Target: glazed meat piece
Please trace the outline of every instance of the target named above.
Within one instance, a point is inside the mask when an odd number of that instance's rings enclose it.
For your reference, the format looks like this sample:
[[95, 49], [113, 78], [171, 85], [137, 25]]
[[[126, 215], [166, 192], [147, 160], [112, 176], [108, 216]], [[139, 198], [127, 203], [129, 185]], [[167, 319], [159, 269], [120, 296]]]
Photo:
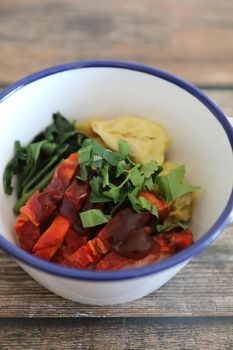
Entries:
[[15, 226], [15, 231], [19, 240], [20, 247], [29, 252], [32, 252], [32, 249], [34, 245], [38, 240], [40, 237], [40, 229], [31, 222], [26, 215], [21, 213], [18, 217]]
[[27, 216], [30, 221], [36, 226], [38, 226], [46, 222], [50, 217], [55, 210], [57, 206], [53, 201], [49, 194], [45, 192], [37, 192], [31, 196], [27, 202], [20, 210], [21, 213]]
[[70, 227], [70, 225], [69, 221], [65, 218], [59, 215], [54, 219], [54, 220], [51, 225], [41, 236], [34, 246], [33, 249], [34, 254], [38, 256], [42, 257], [47, 260], [51, 260], [51, 259], [58, 249], [62, 243]]
[[73, 153], [66, 159], [63, 162], [56, 170], [51, 181], [45, 190], [46, 193], [50, 195], [51, 198], [55, 201], [60, 201], [65, 191], [73, 178], [78, 167], [78, 156], [76, 151], [75, 153]]

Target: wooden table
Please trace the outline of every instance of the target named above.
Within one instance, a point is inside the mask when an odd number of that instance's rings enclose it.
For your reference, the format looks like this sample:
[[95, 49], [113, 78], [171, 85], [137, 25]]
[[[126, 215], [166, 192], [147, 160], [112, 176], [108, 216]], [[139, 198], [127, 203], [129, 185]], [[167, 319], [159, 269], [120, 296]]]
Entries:
[[[143, 0], [96, 0], [42, 0], [38, 1], [20, 0], [0, 0], [0, 86], [3, 87], [25, 75], [51, 65], [74, 60], [100, 58], [123, 59], [141, 62], [173, 72], [194, 83], [200, 87], [216, 101], [226, 114], [233, 117], [233, 2], [229, 0], [214, 1], [210, 0]], [[0, 349], [96, 349], [203, 349], [220, 350], [233, 349], [233, 228], [231, 225], [216, 243], [201, 255], [195, 258], [174, 278], [158, 291], [140, 300], [128, 304], [104, 307], [86, 306], [64, 300], [50, 293], [24, 273], [4, 252], [0, 252]]]

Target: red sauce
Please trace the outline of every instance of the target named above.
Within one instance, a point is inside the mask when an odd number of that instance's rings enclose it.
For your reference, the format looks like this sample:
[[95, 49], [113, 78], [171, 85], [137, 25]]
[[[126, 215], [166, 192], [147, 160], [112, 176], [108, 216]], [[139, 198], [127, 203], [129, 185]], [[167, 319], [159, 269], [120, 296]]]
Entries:
[[149, 222], [150, 218], [150, 213], [141, 214], [137, 214], [127, 208], [118, 213], [101, 231], [97, 236], [108, 242], [111, 246], [113, 251], [115, 251], [119, 254], [126, 257], [136, 259], [140, 259], [144, 257], [148, 254], [155, 249], [156, 242], [154, 241], [152, 237], [148, 235], [144, 229], [145, 225]]
[[159, 250], [159, 247], [154, 240], [150, 235], [146, 234], [143, 228], [140, 229], [136, 229], [131, 231], [129, 237], [124, 241], [114, 245], [113, 248], [117, 253], [123, 256], [134, 259], [139, 259], [143, 258], [149, 254], [152, 250], [154, 251], [156, 244]]

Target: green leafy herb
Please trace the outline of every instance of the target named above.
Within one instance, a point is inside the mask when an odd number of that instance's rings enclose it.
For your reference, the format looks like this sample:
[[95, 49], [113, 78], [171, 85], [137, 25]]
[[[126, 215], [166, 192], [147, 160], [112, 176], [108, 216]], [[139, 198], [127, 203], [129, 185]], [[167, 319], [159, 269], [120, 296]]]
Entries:
[[90, 209], [90, 210], [83, 212], [79, 213], [81, 221], [84, 228], [92, 227], [100, 225], [106, 223], [110, 220], [110, 216], [104, 214], [101, 210], [97, 209]]
[[141, 167], [141, 171], [145, 176], [145, 178], [150, 178], [153, 174], [159, 170], [159, 168], [161, 168], [157, 163], [157, 162], [152, 160], [152, 161], [149, 162], [145, 164]]
[[118, 146], [118, 151], [114, 152], [102, 146], [92, 139], [85, 138], [85, 136], [76, 132], [73, 125], [57, 112], [53, 117], [53, 123], [40, 133], [26, 146], [22, 146], [19, 141], [15, 141], [15, 151], [14, 156], [5, 169], [3, 180], [5, 192], [11, 194], [13, 190], [12, 182], [13, 176], [17, 175], [17, 188], [18, 200], [14, 207], [16, 214], [21, 207], [36, 190], [43, 190], [50, 180], [58, 164], [72, 152], [78, 152], [79, 168], [76, 178], [82, 181], [88, 181], [91, 189], [89, 198], [92, 203], [106, 203], [105, 211], [111, 215], [107, 215], [98, 209], [90, 209], [79, 214], [84, 227], [92, 227], [106, 223], [115, 212], [122, 207], [130, 204], [135, 212], [150, 212], [155, 218], [154, 223], [158, 232], [168, 229], [172, 226], [158, 225], [158, 208], [142, 196], [137, 198], [139, 192], [151, 189], [156, 185], [166, 200], [171, 201], [185, 193], [196, 191], [200, 187], [183, 184], [184, 172], [184, 166], [179, 167], [165, 176], [158, 176], [163, 168], [154, 161], [150, 161], [146, 164], [140, 164], [133, 162], [130, 158], [131, 151], [127, 142], [119, 139]]
[[103, 192], [104, 195], [110, 198], [115, 202], [113, 203], [117, 203], [119, 199], [120, 195], [120, 186], [111, 185], [111, 186], [110, 190], [106, 191]]
[[55, 143], [48, 141], [45, 140], [45, 143], [44, 141], [40, 141], [43, 143], [42, 148], [43, 153], [47, 156], [49, 156], [53, 154], [56, 148], [57, 147]]
[[80, 171], [79, 175], [76, 176], [76, 178], [82, 181], [87, 181], [88, 179], [88, 171], [86, 166], [82, 165], [80, 167]]
[[103, 178], [103, 188], [105, 188], [105, 187], [110, 185], [109, 178], [109, 168], [110, 168], [108, 164], [106, 164], [103, 168], [101, 173]]
[[91, 150], [92, 148], [90, 144], [89, 146], [83, 147], [78, 151], [78, 156], [79, 164], [87, 163], [88, 164], [90, 160], [91, 154]]
[[143, 189], [146, 190], [152, 190], [152, 189], [154, 185], [154, 183], [152, 177], [148, 177], [150, 178], [146, 178], [143, 185]]
[[37, 135], [33, 138], [32, 142], [36, 142], [45, 139], [52, 142], [58, 143], [57, 141], [60, 137], [64, 137], [65, 132], [73, 132], [74, 128], [72, 124], [58, 112], [53, 114], [53, 123], [49, 125], [46, 129]]
[[112, 198], [106, 196], [102, 194], [96, 194], [96, 193], [92, 191], [90, 194], [90, 198], [89, 196], [91, 202], [94, 203], [103, 203], [112, 202]]
[[27, 192], [24, 192], [20, 199], [17, 201], [13, 208], [14, 213], [17, 214], [18, 214], [20, 209], [34, 192], [38, 190], [40, 191], [44, 189], [48, 184], [50, 182], [54, 172], [54, 169], [53, 169], [48, 173], [47, 173], [45, 177], [33, 187], [33, 189]]
[[127, 184], [121, 189], [120, 193], [120, 197], [119, 195], [118, 201], [115, 206], [114, 205], [111, 211], [110, 215], [113, 216], [118, 209], [122, 206], [127, 199], [128, 194], [130, 190], [130, 188], [129, 184]]
[[123, 160], [119, 162], [117, 166], [116, 173], [116, 177], [118, 177], [123, 174], [127, 171], [129, 170], [129, 164], [128, 166], [125, 160]]
[[99, 176], [93, 176], [92, 180], [90, 181], [90, 185], [93, 191], [97, 194], [99, 193], [101, 186], [103, 183], [103, 178]]
[[158, 218], [158, 211], [157, 207], [143, 197], [141, 195], [138, 199], [139, 204], [142, 210], [144, 210], [148, 211], [153, 215]]
[[[123, 154], [122, 154], [118, 152], [114, 152], [100, 145], [95, 141], [92, 139], [86, 139], [83, 144], [84, 148], [86, 146], [91, 146], [92, 148], [93, 155], [97, 155], [99, 156], [113, 166], [117, 166], [118, 162], [124, 158]], [[93, 162], [93, 158], [89, 160]]]
[[47, 184], [59, 162], [66, 157], [80, 148], [85, 138], [85, 136], [74, 131], [74, 126], [59, 113], [55, 113], [53, 116], [53, 123], [37, 135], [33, 139], [28, 145], [22, 146], [19, 141], [15, 141], [14, 156], [6, 166], [3, 176], [3, 184], [5, 193], [11, 194], [13, 190], [12, 181], [15, 174], [17, 178], [16, 184], [18, 201], [15, 206], [15, 212], [17, 212], [30, 196], [29, 194], [34, 192], [38, 189], [43, 189]]
[[126, 157], [130, 155], [131, 154], [131, 150], [127, 141], [123, 140], [119, 140], [118, 143], [118, 152], [125, 156]]
[[[90, 199], [92, 203], [107, 203], [111, 214], [113, 213], [127, 202], [130, 202], [131, 206], [137, 212], [148, 211], [158, 218], [158, 209], [143, 197], [137, 198], [137, 194], [141, 191], [150, 190], [155, 186], [159, 174], [163, 168], [154, 161], [151, 161], [146, 164], [138, 164], [133, 162], [129, 157], [131, 151], [126, 141], [119, 141], [119, 147], [117, 152], [111, 151], [98, 144], [93, 139], [86, 139], [83, 143], [82, 147], [79, 151], [79, 156], [80, 162], [93, 172], [90, 182], [91, 188]], [[182, 184], [183, 175], [175, 179], [179, 180], [174, 183], [173, 177], [171, 182], [175, 187], [178, 183], [177, 196], [188, 188]], [[191, 186], [187, 189], [191, 190], [196, 187]], [[160, 177], [161, 183], [163, 183], [163, 177]], [[172, 195], [175, 195], [173, 190]], [[163, 187], [161, 184], [161, 191]]]
[[138, 193], [135, 190], [128, 194], [128, 197], [134, 210], [138, 213], [142, 212], [143, 211], [148, 211], [157, 218], [158, 218], [158, 211], [157, 207], [152, 204], [151, 202], [147, 201], [144, 197], [140, 196], [139, 198], [136, 198], [135, 193]]
[[156, 182], [160, 189], [165, 199], [169, 202], [170, 202], [183, 195], [186, 193], [193, 192], [198, 190], [201, 188], [198, 186], [194, 186], [187, 184], [183, 183], [185, 172], [185, 166], [181, 165], [164, 176], [158, 176]]
[[145, 177], [136, 166], [134, 167], [133, 167], [129, 173], [128, 179], [130, 180], [134, 187], [138, 187], [142, 188], [143, 182], [144, 184]]

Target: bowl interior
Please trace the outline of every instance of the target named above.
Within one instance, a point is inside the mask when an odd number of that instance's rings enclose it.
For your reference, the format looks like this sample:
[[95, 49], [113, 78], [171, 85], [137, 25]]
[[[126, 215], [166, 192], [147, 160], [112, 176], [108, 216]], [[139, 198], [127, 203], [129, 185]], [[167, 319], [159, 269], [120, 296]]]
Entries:
[[[120, 115], [133, 115], [156, 120], [166, 127], [173, 140], [166, 158], [174, 161], [178, 164], [185, 164], [188, 181], [193, 184], [200, 185], [202, 189], [199, 194], [193, 215], [191, 226], [197, 240], [213, 225], [224, 209], [230, 196], [232, 189], [233, 158], [230, 143], [220, 122], [213, 116], [212, 112], [195, 97], [176, 85], [160, 78], [140, 72], [119, 68], [97, 67], [93, 68], [74, 69], [45, 77], [19, 89], [4, 100], [0, 105], [0, 115], [2, 123], [2, 129], [0, 141], [1, 156], [0, 165], [0, 175], [1, 179], [6, 164], [13, 154], [13, 143], [18, 138], [24, 145], [37, 133], [51, 122], [51, 116], [53, 112], [59, 111], [71, 120], [75, 119], [80, 120], [95, 116], [108, 118]], [[0, 201], [2, 205], [0, 215], [0, 233], [10, 241], [15, 242], [12, 226], [15, 220], [12, 209], [15, 198], [4, 195], [1, 182], [0, 191]]]

